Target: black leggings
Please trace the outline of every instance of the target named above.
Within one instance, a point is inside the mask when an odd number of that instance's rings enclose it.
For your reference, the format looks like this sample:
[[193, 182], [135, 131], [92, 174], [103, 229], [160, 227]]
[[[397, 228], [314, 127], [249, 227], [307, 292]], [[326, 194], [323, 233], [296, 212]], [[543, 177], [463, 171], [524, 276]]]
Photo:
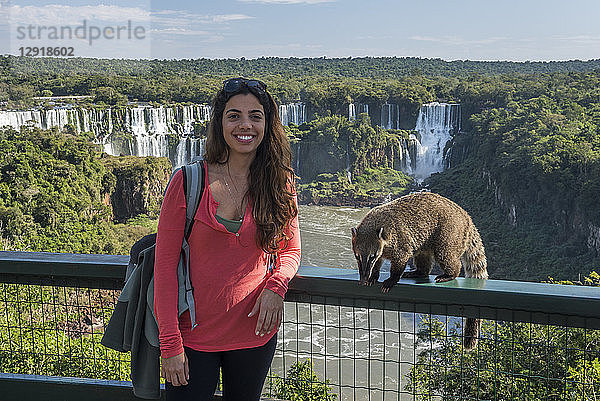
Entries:
[[168, 381], [166, 385], [166, 401], [212, 401], [219, 378], [219, 367], [222, 371], [223, 389], [223, 400], [228, 401], [236, 401], [259, 400], [264, 382], [274, 355], [277, 339], [277, 334], [263, 346], [252, 348], [218, 352], [208, 352], [196, 351], [185, 347], [189, 365], [189, 377], [188, 384], [184, 386], [172, 386]]

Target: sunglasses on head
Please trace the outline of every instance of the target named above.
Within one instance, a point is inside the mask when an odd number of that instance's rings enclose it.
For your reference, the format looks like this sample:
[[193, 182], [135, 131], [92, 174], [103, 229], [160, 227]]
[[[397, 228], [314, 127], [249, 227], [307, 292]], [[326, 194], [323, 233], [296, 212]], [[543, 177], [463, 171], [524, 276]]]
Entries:
[[236, 78], [232, 78], [223, 82], [223, 91], [229, 96], [233, 94], [238, 92], [244, 86], [250, 89], [255, 89], [261, 94], [267, 93], [266, 92], [267, 87], [265, 83], [259, 80], [254, 79]]

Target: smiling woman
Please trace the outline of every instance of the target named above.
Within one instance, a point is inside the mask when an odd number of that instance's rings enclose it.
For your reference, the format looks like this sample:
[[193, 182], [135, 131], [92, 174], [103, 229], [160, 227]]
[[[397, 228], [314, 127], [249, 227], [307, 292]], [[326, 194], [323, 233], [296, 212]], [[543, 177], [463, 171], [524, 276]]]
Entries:
[[296, 198], [290, 148], [278, 115], [277, 106], [261, 81], [235, 78], [226, 80], [214, 100], [212, 116], [207, 136], [205, 160], [207, 186], [201, 199], [189, 239], [190, 249], [190, 274], [194, 293], [197, 321], [191, 321], [188, 312], [178, 317], [177, 268], [185, 218], [185, 198], [182, 192], [182, 174], [176, 173], [166, 192], [160, 215], [156, 245], [154, 306], [159, 328], [162, 373], [167, 382], [166, 390], [167, 400], [212, 400], [221, 368], [224, 398], [231, 400], [258, 400], [274, 354], [278, 329], [282, 321], [283, 301], [289, 280], [296, 274], [300, 260], [300, 239]]
[[235, 153], [246, 154], [248, 153], [255, 154], [258, 147], [263, 140], [265, 128], [265, 115], [263, 107], [255, 96], [250, 94], [239, 94], [230, 98], [222, 118], [223, 132], [224, 139], [228, 146], [230, 154]]

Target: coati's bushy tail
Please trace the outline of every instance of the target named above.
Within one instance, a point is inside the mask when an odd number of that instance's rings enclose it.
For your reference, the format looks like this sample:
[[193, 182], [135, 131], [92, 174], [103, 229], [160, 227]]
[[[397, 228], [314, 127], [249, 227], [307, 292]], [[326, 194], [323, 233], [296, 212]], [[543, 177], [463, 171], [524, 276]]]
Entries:
[[474, 224], [471, 223], [468, 234], [466, 250], [462, 256], [465, 272], [465, 277], [470, 277], [482, 279], [488, 279], [487, 266], [487, 262], [484, 247], [478, 231]]
[[[468, 234], [466, 249], [462, 257], [465, 271], [465, 277], [470, 277], [484, 279], [488, 279], [487, 266], [487, 262], [484, 247], [479, 233], [474, 224], [471, 224]], [[468, 351], [473, 349], [477, 346], [479, 332], [481, 324], [481, 319], [471, 318], [467, 318], [465, 323], [463, 335], [463, 347]]]
[[481, 319], [467, 318], [465, 324], [463, 334], [463, 345], [465, 350], [469, 351], [475, 348], [477, 344], [479, 332], [481, 324]]

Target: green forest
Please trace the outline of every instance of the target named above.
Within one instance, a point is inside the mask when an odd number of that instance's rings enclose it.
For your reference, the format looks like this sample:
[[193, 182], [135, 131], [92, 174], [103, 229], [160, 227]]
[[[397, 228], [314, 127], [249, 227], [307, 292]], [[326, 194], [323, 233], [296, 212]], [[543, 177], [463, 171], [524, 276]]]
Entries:
[[[0, 169], [2, 176], [0, 183], [0, 233], [2, 242], [0, 249], [57, 252], [115, 254], [127, 254], [134, 241], [155, 229], [149, 218], [156, 218], [160, 209], [160, 201], [157, 197], [141, 207], [136, 217], [127, 224], [119, 223], [115, 216], [109, 195], [119, 193], [128, 196], [132, 192], [122, 187], [124, 178], [147, 186], [151, 177], [161, 177], [156, 195], [160, 193], [170, 174], [170, 163], [166, 159], [128, 157], [121, 159], [102, 156], [89, 139], [54, 130], [46, 131], [30, 127], [19, 130], [5, 129], [0, 130]], [[152, 192], [145, 190], [144, 195]]]
[[[85, 95], [76, 105], [86, 108], [124, 108], [134, 101], [162, 104], [208, 103], [226, 76], [252, 76], [264, 80], [279, 103], [302, 100], [312, 112], [307, 123], [286, 128], [294, 152], [302, 145], [304, 167], [297, 181], [299, 198], [304, 203], [369, 207], [424, 187], [454, 200], [470, 213], [485, 243], [491, 278], [599, 286], [600, 258], [600, 60], [527, 63], [454, 61], [410, 58], [309, 59], [159, 60], [154, 61], [0, 57], [0, 109], [51, 108], [53, 104], [37, 97]], [[91, 134], [77, 135], [71, 127], [61, 131], [24, 126], [20, 129], [0, 128], [0, 250], [126, 254], [134, 240], [156, 229], [161, 194], [172, 170], [166, 158], [113, 157], [102, 153]], [[522, 323], [484, 322], [481, 341], [476, 353], [465, 354], [460, 346], [460, 328], [451, 320], [441, 321], [434, 318], [424, 321], [417, 334], [417, 363], [410, 369], [405, 389], [429, 400], [443, 394], [453, 398], [586, 399], [599, 392], [598, 331]], [[461, 129], [447, 146], [448, 168], [420, 183], [400, 170], [398, 145], [413, 133], [420, 105], [433, 101], [461, 103]], [[381, 105], [388, 102], [400, 105], [400, 129], [386, 131], [364, 113], [351, 122], [346, 116], [349, 102]], [[333, 399], [326, 382], [318, 386], [282, 379], [274, 384], [279, 396], [289, 398], [312, 391], [319, 393], [305, 399]], [[87, 343], [74, 351], [73, 361], [48, 361], [59, 375], [85, 370], [77, 356], [86, 352]], [[3, 371], [34, 371], [35, 362], [26, 355], [4, 360]], [[318, 381], [308, 363], [296, 365], [288, 376]], [[28, 315], [26, 301], [10, 316], [5, 319], [20, 319]], [[6, 285], [8, 297], [18, 297], [19, 287]], [[438, 376], [430, 374], [440, 366], [446, 367]], [[113, 378], [125, 379], [126, 372], [118, 371]], [[105, 372], [85, 373], [105, 378]]]
[[[350, 59], [258, 59], [154, 61], [25, 58], [5, 57], [0, 58], [0, 103], [6, 108], [24, 108], [35, 104], [52, 107], [37, 96], [84, 95], [91, 96], [79, 102], [81, 107], [128, 107], [126, 101], [145, 101], [160, 104], [209, 102], [225, 76], [246, 75], [263, 79], [279, 102], [302, 100], [312, 112], [307, 123], [287, 129], [293, 149], [301, 142], [304, 152], [302, 173], [298, 180], [300, 199], [305, 203], [372, 206], [419, 188], [412, 179], [399, 169], [397, 144], [412, 134], [420, 105], [432, 101], [461, 103], [461, 130], [447, 148], [450, 168], [429, 178], [423, 186], [454, 200], [470, 212], [483, 237], [490, 262], [490, 273], [493, 278], [540, 280], [550, 276], [573, 280], [598, 268], [600, 240], [600, 113], [600, 72], [597, 60], [541, 63], [483, 62], [447, 62], [429, 59], [370, 58]], [[29, 129], [18, 133], [3, 131], [0, 212], [3, 244], [6, 249], [86, 250], [96, 252], [121, 252], [128, 248], [126, 218], [151, 219], [157, 208], [136, 214], [112, 215], [100, 200], [117, 184], [115, 169], [100, 162], [98, 151], [77, 141], [88, 141], [57, 132], [40, 134]], [[350, 101], [378, 106], [386, 102], [399, 104], [401, 130], [384, 130], [364, 114], [352, 122], [345, 118]], [[79, 230], [75, 222], [95, 230], [83, 230], [88, 239], [66, 233]], [[86, 156], [71, 156], [61, 151], [71, 146], [80, 153], [88, 149]], [[53, 235], [53, 228], [66, 224], [67, 230], [60, 235]], [[67, 195], [53, 196], [60, 191], [76, 183]], [[47, 164], [57, 165], [53, 172], [43, 170]], [[47, 141], [27, 138], [41, 136], [55, 138]], [[49, 201], [63, 203], [46, 208]], [[57, 150], [47, 151], [43, 147], [52, 145]]]

